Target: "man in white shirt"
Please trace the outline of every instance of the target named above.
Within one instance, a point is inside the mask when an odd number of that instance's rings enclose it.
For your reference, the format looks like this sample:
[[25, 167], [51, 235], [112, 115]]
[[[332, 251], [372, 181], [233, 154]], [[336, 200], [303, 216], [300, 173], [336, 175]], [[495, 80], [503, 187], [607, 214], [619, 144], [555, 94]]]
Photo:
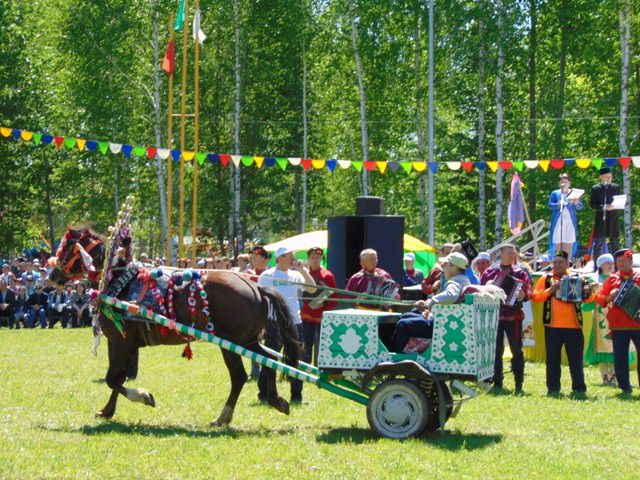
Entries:
[[[304, 266], [293, 257], [293, 249], [286, 247], [281, 247], [275, 252], [276, 262], [276, 267], [268, 269], [261, 274], [258, 280], [258, 285], [275, 289], [283, 296], [294, 319], [300, 340], [303, 341], [302, 321], [300, 315], [300, 305], [299, 296], [303, 290], [309, 293], [315, 293], [317, 289], [312, 286], [304, 286], [300, 284], [315, 285], [315, 281]], [[283, 349], [278, 337], [276, 329], [268, 321], [265, 337], [265, 346], [277, 351]], [[302, 403], [302, 381], [291, 379], [291, 403]], [[259, 401], [267, 401], [267, 380], [266, 373], [263, 369], [258, 380], [259, 394]]]

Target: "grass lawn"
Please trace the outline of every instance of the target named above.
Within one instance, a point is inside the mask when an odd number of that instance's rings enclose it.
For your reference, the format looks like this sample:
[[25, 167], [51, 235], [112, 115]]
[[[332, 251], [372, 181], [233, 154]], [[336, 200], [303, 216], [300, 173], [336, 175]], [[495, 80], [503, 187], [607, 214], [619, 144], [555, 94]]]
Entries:
[[[154, 409], [121, 398], [113, 421], [94, 420], [93, 414], [106, 403], [109, 392], [102, 380], [107, 366], [106, 342], [101, 345], [97, 359], [90, 354], [91, 330], [0, 330], [0, 478], [171, 478], [359, 479], [562, 478], [637, 478], [640, 465], [640, 398], [636, 392], [631, 399], [619, 399], [617, 389], [601, 386], [597, 369], [587, 369], [588, 399], [545, 398], [544, 364], [527, 364], [524, 397], [483, 395], [463, 406], [458, 417], [449, 421], [446, 432], [406, 441], [379, 439], [369, 430], [364, 407], [306, 384], [303, 405], [293, 406], [289, 417], [257, 403], [256, 383], [248, 383], [239, 401], [232, 427], [221, 429], [209, 427], [222, 407], [228, 393], [228, 377], [218, 348], [200, 342], [194, 345], [194, 359], [188, 362], [180, 357], [181, 347], [159, 347], [141, 349], [139, 378], [130, 385], [144, 387], [154, 394], [158, 406]], [[563, 391], [569, 391], [568, 372], [565, 367]], [[289, 394], [287, 384], [279, 384], [287, 399]]]

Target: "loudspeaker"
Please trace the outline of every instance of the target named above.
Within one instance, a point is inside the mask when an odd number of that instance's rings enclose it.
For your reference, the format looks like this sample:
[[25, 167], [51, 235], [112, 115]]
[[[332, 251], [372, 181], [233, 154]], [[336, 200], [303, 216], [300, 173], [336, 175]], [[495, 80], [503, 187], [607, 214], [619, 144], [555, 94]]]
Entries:
[[328, 248], [327, 267], [334, 274], [338, 288], [344, 288], [349, 277], [360, 269], [359, 262], [359, 254], [363, 250], [364, 240], [364, 217], [352, 216], [342, 216], [338, 217], [333, 217], [328, 219]]
[[404, 217], [400, 216], [341, 216], [328, 219], [328, 252], [327, 265], [329, 269], [335, 276], [338, 288], [344, 288], [348, 279], [355, 273], [360, 270], [359, 257], [361, 251], [367, 248], [373, 248], [378, 252], [379, 267], [389, 272], [396, 282], [401, 283], [403, 274], [403, 257]]
[[356, 197], [356, 216], [380, 215], [384, 215], [384, 200], [380, 197], [366, 196]]

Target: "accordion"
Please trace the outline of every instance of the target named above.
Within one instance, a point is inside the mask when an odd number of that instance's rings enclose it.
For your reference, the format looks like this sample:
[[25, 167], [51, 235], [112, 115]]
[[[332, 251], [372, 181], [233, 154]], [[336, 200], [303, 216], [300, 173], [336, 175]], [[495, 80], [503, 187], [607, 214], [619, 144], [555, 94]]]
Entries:
[[623, 282], [614, 298], [613, 298], [612, 303], [616, 305], [626, 313], [633, 320], [640, 323], [640, 287], [631, 280]]
[[583, 301], [583, 280], [581, 277], [574, 275], [564, 275], [560, 281], [560, 287], [556, 292], [556, 296], [559, 300], [567, 302], [578, 303]]
[[394, 299], [398, 293], [399, 289], [398, 284], [394, 280], [387, 278], [375, 276], [369, 278], [366, 294], [373, 295], [389, 299]]
[[506, 272], [501, 270], [498, 273], [494, 281], [494, 284], [502, 289], [506, 295], [505, 305], [512, 306], [516, 303], [519, 294], [523, 288], [524, 284], [521, 280], [514, 277]]

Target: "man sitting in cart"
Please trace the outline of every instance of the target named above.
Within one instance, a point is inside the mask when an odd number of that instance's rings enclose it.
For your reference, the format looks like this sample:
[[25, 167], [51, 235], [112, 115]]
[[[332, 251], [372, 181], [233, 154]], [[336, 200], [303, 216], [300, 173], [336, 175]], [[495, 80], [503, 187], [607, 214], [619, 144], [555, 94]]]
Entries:
[[435, 295], [429, 300], [416, 302], [414, 309], [402, 315], [396, 325], [394, 336], [394, 351], [402, 353], [411, 337], [420, 338], [433, 338], [433, 319], [430, 315], [431, 308], [436, 304], [454, 304], [461, 298], [462, 290], [471, 283], [465, 273], [468, 263], [467, 258], [461, 253], [455, 252], [440, 260], [446, 282], [444, 291]]

